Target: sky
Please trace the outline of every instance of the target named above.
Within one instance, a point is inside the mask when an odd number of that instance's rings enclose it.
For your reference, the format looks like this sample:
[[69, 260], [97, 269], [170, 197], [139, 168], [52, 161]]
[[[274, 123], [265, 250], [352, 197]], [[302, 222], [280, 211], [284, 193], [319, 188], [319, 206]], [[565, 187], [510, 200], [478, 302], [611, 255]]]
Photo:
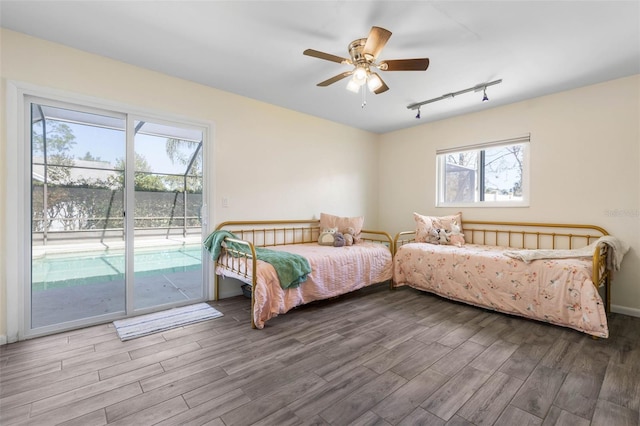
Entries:
[[[88, 151], [91, 156], [115, 165], [117, 160], [125, 157], [126, 143], [124, 131], [70, 123], [66, 123], [72, 129], [76, 143], [71, 152], [74, 159], [83, 158]], [[141, 134], [137, 134], [135, 138], [135, 146], [136, 152], [144, 157], [154, 172], [182, 174], [186, 166], [179, 163], [173, 164], [165, 151], [166, 143], [166, 138]]]

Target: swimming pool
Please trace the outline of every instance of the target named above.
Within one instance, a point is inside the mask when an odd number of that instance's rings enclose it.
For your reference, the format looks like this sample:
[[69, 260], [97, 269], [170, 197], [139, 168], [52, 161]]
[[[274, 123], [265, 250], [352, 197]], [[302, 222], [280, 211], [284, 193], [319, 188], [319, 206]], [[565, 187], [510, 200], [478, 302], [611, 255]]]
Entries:
[[[97, 251], [68, 254], [47, 254], [32, 260], [32, 291], [38, 291], [54, 288], [79, 286], [101, 282], [124, 280], [125, 272], [125, 263], [124, 250], [107, 249], [103, 251]], [[193, 271], [201, 268], [202, 258], [202, 244], [190, 244], [176, 247], [136, 249], [134, 257], [134, 269], [136, 277], [169, 273]]]

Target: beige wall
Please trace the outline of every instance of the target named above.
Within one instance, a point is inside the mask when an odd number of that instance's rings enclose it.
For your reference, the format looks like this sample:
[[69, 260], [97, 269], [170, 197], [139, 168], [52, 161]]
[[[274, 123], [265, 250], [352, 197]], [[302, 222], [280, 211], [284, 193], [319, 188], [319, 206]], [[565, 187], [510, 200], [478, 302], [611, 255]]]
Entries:
[[[616, 274], [612, 290], [612, 304], [615, 311], [640, 316], [640, 106], [640, 75], [629, 77], [441, 121], [381, 136], [380, 225], [390, 233], [413, 228], [412, 212], [439, 215], [461, 210], [464, 217], [482, 220], [542, 221], [597, 224], [628, 243], [632, 247], [625, 258], [620, 272]], [[531, 133], [530, 206], [521, 208], [471, 208], [455, 209], [435, 208], [435, 153], [437, 149], [510, 138]]]
[[[1, 103], [3, 110], [6, 104], [7, 81], [17, 81], [135, 107], [212, 123], [213, 130], [213, 149], [209, 150], [210, 177], [210, 229], [221, 221], [247, 219], [302, 219], [316, 217], [323, 211], [339, 215], [364, 215], [366, 227], [377, 228], [377, 179], [378, 151], [376, 135], [143, 69], [2, 29], [0, 50], [2, 86]], [[16, 224], [7, 223], [7, 204], [7, 161], [16, 161], [6, 157], [7, 139], [4, 129], [0, 141], [0, 208], [1, 265], [0, 284], [0, 337], [6, 335], [6, 260], [12, 247], [7, 247], [6, 230]], [[219, 202], [223, 196], [229, 199], [229, 208], [222, 208]], [[4, 110], [2, 116], [2, 130], [6, 127]]]

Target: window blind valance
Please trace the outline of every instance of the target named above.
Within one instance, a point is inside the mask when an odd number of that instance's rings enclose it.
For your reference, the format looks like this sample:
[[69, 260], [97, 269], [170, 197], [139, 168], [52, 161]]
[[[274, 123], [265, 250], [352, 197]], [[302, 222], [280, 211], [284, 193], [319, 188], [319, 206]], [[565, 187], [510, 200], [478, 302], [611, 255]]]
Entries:
[[469, 151], [501, 146], [512, 145], [530, 142], [530, 133], [525, 135], [512, 138], [494, 141], [468, 145], [460, 147], [456, 147], [440, 149], [436, 150], [437, 155], [460, 152], [465, 151]]

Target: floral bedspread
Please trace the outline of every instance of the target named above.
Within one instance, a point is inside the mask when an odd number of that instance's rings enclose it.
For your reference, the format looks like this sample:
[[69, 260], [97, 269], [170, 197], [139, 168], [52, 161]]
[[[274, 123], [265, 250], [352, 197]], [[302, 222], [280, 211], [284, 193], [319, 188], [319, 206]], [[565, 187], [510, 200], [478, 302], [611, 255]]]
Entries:
[[535, 260], [528, 264], [520, 260], [508, 257], [502, 254], [507, 248], [502, 247], [468, 244], [461, 247], [420, 243], [411, 243], [400, 246], [394, 258], [393, 282], [395, 286], [409, 285], [414, 288], [435, 293], [441, 296], [506, 313], [513, 314], [571, 328], [591, 335], [608, 338], [607, 318], [602, 300], [592, 281], [592, 258], [550, 259]]

